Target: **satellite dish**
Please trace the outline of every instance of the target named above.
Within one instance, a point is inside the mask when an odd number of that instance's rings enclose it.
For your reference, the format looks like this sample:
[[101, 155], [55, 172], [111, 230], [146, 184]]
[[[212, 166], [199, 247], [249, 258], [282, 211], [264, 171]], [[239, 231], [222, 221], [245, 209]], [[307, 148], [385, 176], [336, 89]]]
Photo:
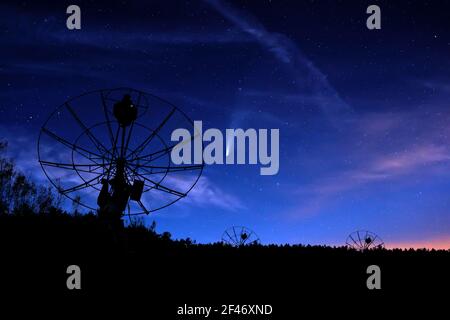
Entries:
[[48, 117], [41, 129], [38, 141], [38, 158], [45, 175], [60, 193], [73, 201], [76, 199], [82, 207], [112, 215], [131, 215], [148, 214], [166, 207], [187, 196], [199, 179], [203, 170], [203, 165], [174, 165], [170, 159], [170, 153], [177, 143], [170, 139], [173, 130], [180, 128], [194, 131], [194, 124], [187, 115], [174, 105], [156, 96], [129, 88], [117, 88], [119, 89], [101, 90], [86, 93], [65, 102]]
[[235, 247], [239, 247], [249, 245], [254, 245], [260, 243], [259, 237], [253, 231], [248, 228], [241, 226], [234, 226], [229, 228], [223, 233], [222, 238], [222, 242]]
[[361, 251], [373, 249], [382, 249], [385, 245], [382, 239], [376, 234], [369, 231], [363, 230], [359, 230], [352, 233], [347, 237], [346, 244], [347, 247]]

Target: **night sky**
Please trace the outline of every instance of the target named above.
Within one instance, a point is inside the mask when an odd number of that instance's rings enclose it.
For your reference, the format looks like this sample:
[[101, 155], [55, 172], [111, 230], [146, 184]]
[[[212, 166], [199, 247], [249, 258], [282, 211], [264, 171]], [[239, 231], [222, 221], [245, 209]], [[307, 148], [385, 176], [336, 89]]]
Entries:
[[[17, 1], [0, 3], [0, 136], [10, 140], [9, 152], [21, 169], [40, 183], [47, 183], [37, 160], [36, 144], [40, 128], [51, 112], [66, 100], [84, 92], [104, 88], [131, 87], [157, 95], [175, 104], [194, 120], [202, 120], [205, 128], [280, 128], [280, 172], [273, 176], [260, 176], [258, 165], [206, 166], [201, 179], [188, 197], [146, 219], [157, 221], [157, 231], [170, 231], [175, 238], [190, 237], [200, 242], [219, 241], [224, 230], [233, 225], [243, 225], [253, 229], [264, 243], [299, 243], [343, 245], [348, 234], [359, 229], [367, 229], [380, 235], [388, 246], [450, 248], [450, 3], [443, 1], [220, 1], [85, 1], [69, 2]], [[371, 4], [380, 5], [383, 29], [371, 31], [366, 28], [366, 7]], [[71, 3], [81, 6], [82, 29], [70, 31], [66, 27], [66, 9]]]

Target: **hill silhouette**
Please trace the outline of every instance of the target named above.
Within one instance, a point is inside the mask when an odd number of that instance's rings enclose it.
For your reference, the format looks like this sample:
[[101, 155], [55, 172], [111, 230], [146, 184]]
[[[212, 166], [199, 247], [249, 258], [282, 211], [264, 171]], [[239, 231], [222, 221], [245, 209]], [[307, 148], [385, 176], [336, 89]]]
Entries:
[[[380, 297], [366, 288], [367, 266], [375, 264], [381, 267], [382, 273], [382, 292], [394, 294], [401, 292], [425, 292], [437, 287], [445, 288], [449, 283], [450, 251], [436, 250], [395, 250], [378, 249], [361, 252], [342, 247], [299, 245], [254, 245], [235, 248], [222, 243], [198, 244], [190, 239], [173, 240], [169, 232], [157, 233], [155, 224], [146, 227], [141, 220], [134, 220], [125, 227], [113, 228], [94, 213], [80, 214], [75, 204], [70, 213], [61, 208], [61, 198], [51, 189], [36, 185], [16, 169], [12, 160], [0, 154], [0, 247], [2, 260], [0, 271], [4, 276], [1, 287], [10, 292], [35, 292], [52, 294], [97, 296], [144, 292], [145, 298], [156, 302], [154, 307], [163, 310], [171, 310], [190, 301], [221, 304], [226, 303], [271, 303], [278, 307], [278, 312], [287, 312], [295, 306], [294, 296], [286, 290], [299, 290], [307, 293], [310, 299], [337, 298], [343, 291], [360, 294], [364, 297], [371, 293], [371, 299]], [[82, 273], [82, 291], [71, 291], [66, 288], [67, 267], [74, 264], [80, 266]], [[0, 153], [6, 149], [6, 142], [0, 142]]]

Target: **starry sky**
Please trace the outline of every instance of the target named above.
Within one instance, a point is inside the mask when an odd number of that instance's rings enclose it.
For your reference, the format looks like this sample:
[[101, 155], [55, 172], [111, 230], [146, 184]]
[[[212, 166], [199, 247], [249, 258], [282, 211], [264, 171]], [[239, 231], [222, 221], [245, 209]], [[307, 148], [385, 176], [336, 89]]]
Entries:
[[[205, 128], [278, 128], [280, 132], [280, 172], [273, 176], [259, 176], [259, 165], [206, 166], [200, 181], [186, 198], [146, 219], [157, 221], [158, 231], [170, 231], [175, 238], [190, 237], [200, 242], [219, 241], [224, 230], [233, 225], [244, 225], [255, 231], [263, 243], [299, 243], [343, 245], [348, 234], [359, 229], [367, 229], [380, 235], [388, 246], [450, 248], [450, 72], [450, 4], [446, 1], [315, 1], [311, 0], [293, 1], [167, 1], [76, 1], [81, 9], [81, 30], [67, 30], [65, 9], [73, 2], [3, 1], [0, 5], [0, 136], [10, 141], [9, 151], [19, 167], [39, 183], [47, 183], [37, 161], [36, 144], [40, 128], [51, 112], [64, 101], [85, 92], [102, 88], [131, 87], [157, 95], [175, 104], [194, 120], [202, 120]], [[371, 31], [366, 28], [366, 9], [372, 3], [381, 7], [382, 29]]]

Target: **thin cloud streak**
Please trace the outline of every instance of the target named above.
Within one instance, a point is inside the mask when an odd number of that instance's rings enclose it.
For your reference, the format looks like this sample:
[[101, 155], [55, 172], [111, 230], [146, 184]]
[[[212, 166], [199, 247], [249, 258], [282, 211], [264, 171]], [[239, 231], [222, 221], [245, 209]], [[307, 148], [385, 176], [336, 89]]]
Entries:
[[415, 172], [422, 167], [428, 165], [434, 165], [446, 162], [450, 160], [450, 152], [442, 147], [431, 145], [426, 145], [398, 154], [390, 154], [380, 156], [367, 166], [354, 170], [346, 171], [320, 183], [311, 189], [314, 192], [323, 195], [333, 195], [341, 192], [350, 190], [368, 183], [392, 179]]
[[332, 120], [343, 112], [351, 111], [347, 103], [343, 101], [337, 92], [328, 81], [326, 76], [302, 53], [294, 42], [285, 36], [281, 34], [270, 32], [260, 23], [256, 19], [245, 14], [219, 0], [204, 0], [208, 4], [241, 30], [250, 35], [258, 42], [269, 51], [282, 63], [289, 65], [295, 77], [298, 84], [298, 90], [302, 91], [298, 97], [306, 97], [301, 103], [314, 103]]
[[[192, 206], [205, 207], [211, 206], [225, 210], [235, 212], [246, 208], [242, 201], [234, 195], [224, 190], [211, 181], [208, 177], [203, 174], [194, 187], [189, 193], [187, 197], [181, 200], [182, 204], [187, 204]], [[184, 179], [180, 177], [172, 176], [167, 176], [164, 183], [175, 189], [184, 190], [189, 189], [192, 184], [192, 179]]]
[[366, 166], [353, 170], [343, 171], [332, 176], [318, 181], [310, 185], [301, 188], [296, 191], [297, 195], [308, 196], [312, 196], [313, 198], [297, 208], [293, 212], [295, 216], [307, 216], [319, 211], [332, 199], [341, 194], [364, 186], [373, 183], [391, 181], [409, 175], [417, 173], [422, 174], [430, 173], [419, 171], [423, 167], [449, 163], [450, 159], [450, 153], [447, 149], [433, 145], [423, 145], [399, 154], [395, 154], [381, 155]]

